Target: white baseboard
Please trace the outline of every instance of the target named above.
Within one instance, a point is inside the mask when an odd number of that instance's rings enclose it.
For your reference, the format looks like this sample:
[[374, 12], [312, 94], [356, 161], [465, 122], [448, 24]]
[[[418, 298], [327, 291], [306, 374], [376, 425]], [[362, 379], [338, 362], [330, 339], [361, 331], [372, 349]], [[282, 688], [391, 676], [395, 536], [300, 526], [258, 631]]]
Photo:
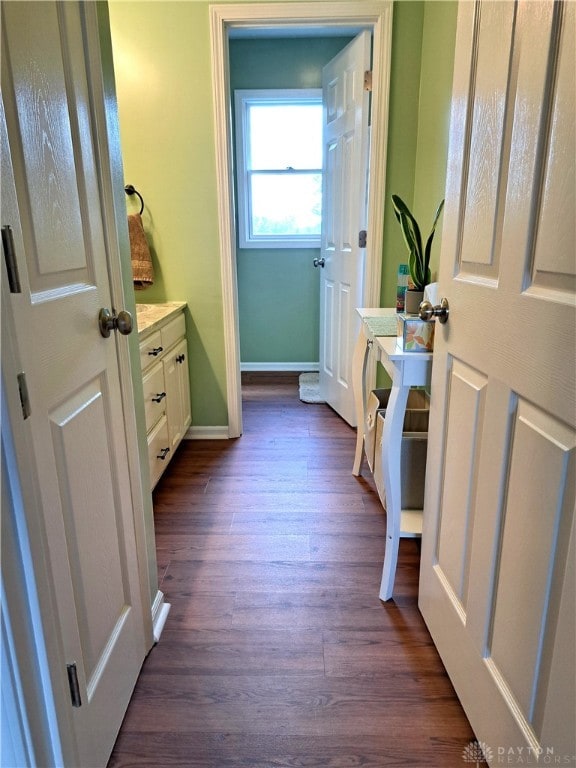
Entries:
[[171, 604], [164, 602], [164, 594], [158, 589], [152, 608], [153, 639], [156, 644], [159, 640], [163, 629], [171, 606]]
[[204, 440], [225, 439], [229, 439], [229, 430], [228, 426], [191, 426], [184, 435], [184, 439], [193, 440]]
[[293, 372], [307, 372], [319, 370], [319, 362], [241, 362], [241, 372], [282, 372], [286, 371]]

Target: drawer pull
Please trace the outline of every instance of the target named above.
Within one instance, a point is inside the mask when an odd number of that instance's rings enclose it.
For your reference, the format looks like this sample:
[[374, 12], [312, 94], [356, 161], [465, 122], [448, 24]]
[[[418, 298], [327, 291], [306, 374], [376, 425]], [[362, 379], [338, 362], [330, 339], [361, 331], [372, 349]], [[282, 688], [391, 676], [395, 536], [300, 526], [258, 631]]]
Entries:
[[183, 354], [181, 354], [177, 356], [176, 361], [179, 363], [183, 363], [185, 360], [185, 355]]
[[162, 352], [163, 351], [163, 347], [161, 346], [159, 347], [153, 348], [152, 350], [148, 351], [148, 355], [152, 356], [156, 356]]
[[160, 403], [166, 396], [166, 392], [156, 393], [156, 397], [152, 397], [152, 401], [158, 403]]
[[170, 447], [166, 447], [161, 449], [159, 454], [156, 457], [157, 459], [164, 460], [166, 459], [167, 455], [170, 451]]

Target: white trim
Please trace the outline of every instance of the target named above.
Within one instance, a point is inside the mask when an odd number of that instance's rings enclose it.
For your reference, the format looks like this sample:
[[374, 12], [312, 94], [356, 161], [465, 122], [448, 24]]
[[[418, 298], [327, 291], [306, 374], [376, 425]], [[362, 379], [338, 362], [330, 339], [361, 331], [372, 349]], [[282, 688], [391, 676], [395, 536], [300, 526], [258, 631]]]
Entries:
[[228, 411], [228, 432], [230, 437], [239, 437], [242, 432], [242, 414], [240, 368], [240, 355], [237, 274], [235, 256], [235, 246], [236, 238], [234, 208], [230, 113], [229, 108], [229, 65], [227, 32], [223, 22], [215, 12], [218, 7], [210, 7], [210, 20], [215, 141], [216, 153], [216, 177], [219, 213], [219, 229], [223, 315], [227, 405]]
[[241, 362], [241, 372], [313, 372], [319, 370], [319, 362]]
[[280, 28], [309, 26], [370, 28], [373, 35], [372, 117], [366, 259], [363, 306], [379, 307], [380, 302], [387, 140], [391, 46], [392, 42], [392, 0], [377, 0], [366, 2], [324, 2], [237, 4], [210, 6], [211, 51], [216, 162], [225, 356], [227, 377], [227, 400], [230, 437], [238, 437], [242, 431], [242, 413], [236, 259], [236, 239], [233, 202], [234, 198], [231, 150], [232, 143], [228, 48], [228, 28]]
[[239, 436], [240, 435], [231, 434], [228, 426], [193, 426], [189, 428], [184, 436], [184, 439], [193, 440], [202, 440], [225, 439]]
[[164, 593], [158, 589], [158, 591], [152, 605], [152, 615], [153, 637], [154, 642], [157, 643], [160, 639], [171, 605], [172, 604], [164, 602]]
[[[2, 684], [2, 711], [0, 741], [3, 757], [8, 756], [8, 746], [4, 755], [4, 745], [9, 745], [15, 765], [25, 767], [37, 765], [64, 765], [60, 738], [60, 730], [51, 678], [54, 658], [46, 643], [46, 632], [50, 632], [53, 627], [46, 626], [42, 616], [41, 591], [43, 581], [47, 578], [42, 559], [33, 555], [24, 496], [15, 440], [21, 440], [23, 421], [16, 416], [13, 424], [10, 417], [14, 410], [16, 370], [13, 365], [17, 362], [10, 342], [2, 351], [2, 368], [6, 383], [0, 392], [2, 413], [1, 420], [2, 525], [1, 630], [0, 643], [2, 647], [0, 679]], [[4, 316], [3, 320], [12, 326], [11, 319]], [[17, 433], [13, 434], [13, 425]]]
[[20, 666], [14, 637], [7, 608], [7, 600], [2, 583], [1, 607], [0, 616], [1, 620], [0, 649], [1, 709], [0, 739], [2, 764], [31, 768], [38, 763], [32, 743], [32, 736], [20, 673]]
[[384, 208], [386, 177], [389, 112], [390, 80], [392, 41], [392, 2], [384, 2], [380, 4], [386, 7], [373, 31], [372, 76], [372, 117], [370, 129], [370, 144], [367, 225], [366, 274], [364, 290], [364, 306], [379, 307], [380, 301], [384, 227]]

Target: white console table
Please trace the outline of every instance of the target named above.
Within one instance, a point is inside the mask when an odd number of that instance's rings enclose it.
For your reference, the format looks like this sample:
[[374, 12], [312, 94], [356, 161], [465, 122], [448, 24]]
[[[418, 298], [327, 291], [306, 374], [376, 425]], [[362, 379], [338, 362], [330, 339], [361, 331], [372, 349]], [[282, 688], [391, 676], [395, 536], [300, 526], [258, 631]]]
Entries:
[[370, 353], [380, 361], [392, 380], [392, 387], [384, 421], [382, 439], [382, 474], [385, 489], [387, 521], [386, 544], [380, 594], [380, 599], [386, 601], [392, 597], [398, 555], [399, 539], [404, 536], [414, 536], [422, 533], [422, 510], [401, 510], [401, 445], [405, 412], [410, 387], [427, 385], [430, 379], [432, 353], [403, 352], [397, 340], [394, 322], [396, 315], [395, 309], [357, 309], [362, 319], [361, 330], [354, 354], [353, 365], [353, 380], [358, 428], [353, 474], [359, 476], [363, 456], [367, 398], [366, 385], [366, 372]]

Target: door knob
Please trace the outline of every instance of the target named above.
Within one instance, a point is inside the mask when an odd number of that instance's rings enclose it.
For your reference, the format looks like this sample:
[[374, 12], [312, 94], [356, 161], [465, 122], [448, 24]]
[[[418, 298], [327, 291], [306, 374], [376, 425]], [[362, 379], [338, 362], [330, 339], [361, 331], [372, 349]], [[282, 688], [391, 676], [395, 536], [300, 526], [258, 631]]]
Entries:
[[422, 320], [428, 321], [437, 316], [439, 322], [443, 324], [448, 321], [449, 311], [449, 304], [447, 298], [442, 298], [439, 305], [434, 306], [428, 301], [424, 301], [420, 304], [419, 311], [419, 315]]
[[104, 338], [108, 338], [112, 330], [117, 330], [123, 335], [129, 335], [133, 329], [133, 322], [131, 314], [125, 310], [121, 310], [117, 315], [113, 315], [108, 308], [102, 308], [99, 313], [98, 320], [100, 333]]
[[313, 263], [314, 267], [318, 267], [319, 266], [323, 268], [324, 268], [325, 264], [325, 259], [324, 257], [318, 258], [317, 257], [313, 259]]

